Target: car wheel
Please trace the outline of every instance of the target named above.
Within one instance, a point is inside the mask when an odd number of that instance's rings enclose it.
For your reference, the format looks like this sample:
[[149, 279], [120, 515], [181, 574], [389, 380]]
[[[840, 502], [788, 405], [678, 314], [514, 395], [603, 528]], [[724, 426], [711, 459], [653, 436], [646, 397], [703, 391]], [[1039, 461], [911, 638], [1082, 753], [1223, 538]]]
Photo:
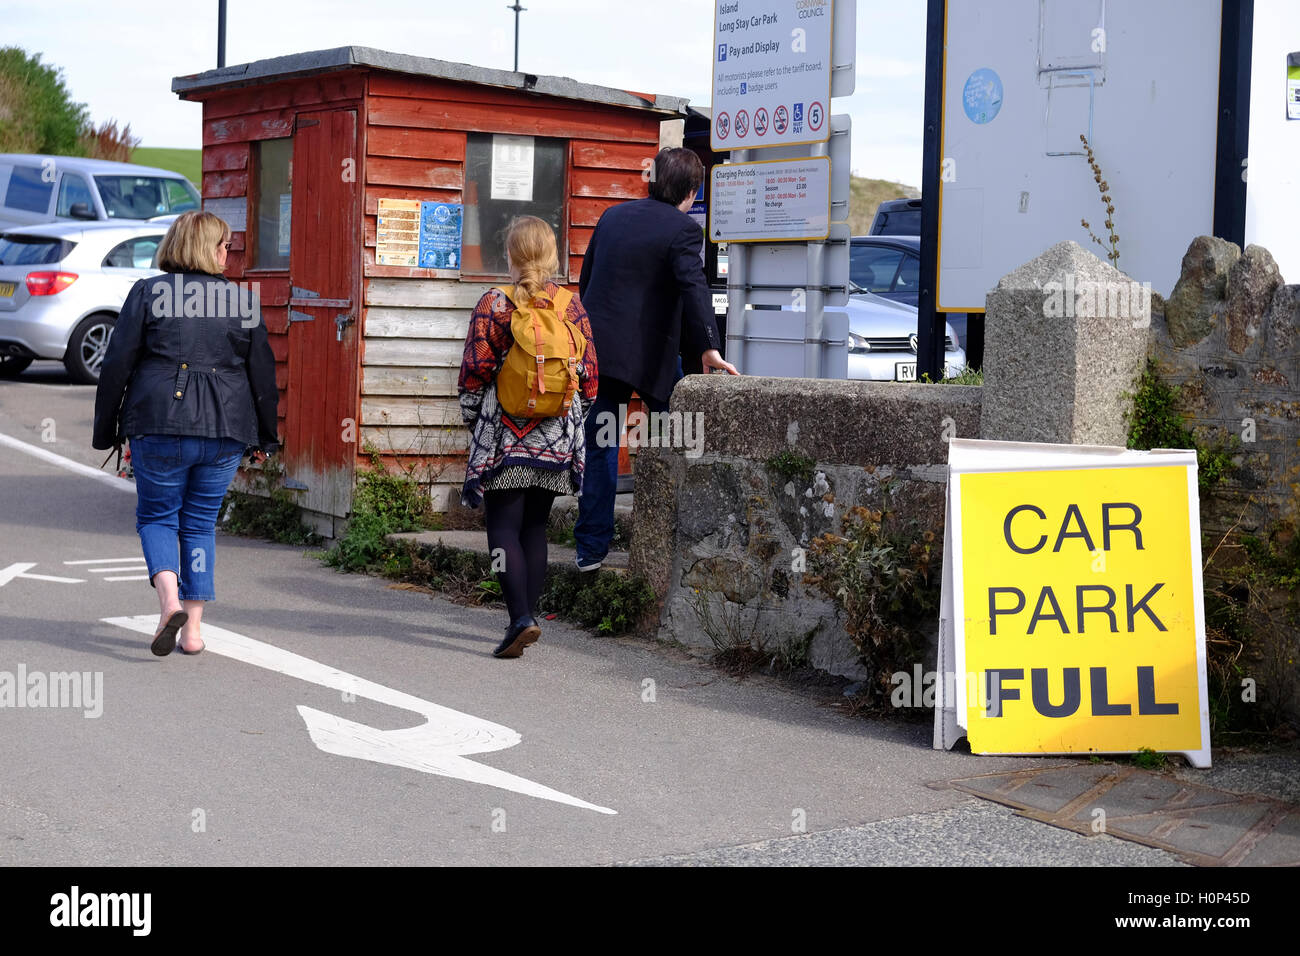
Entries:
[[72, 332], [64, 359], [65, 366], [70, 376], [79, 382], [86, 384], [94, 384], [98, 382], [100, 370], [115, 323], [115, 317], [108, 314], [96, 314], [84, 318]]
[[0, 355], [0, 378], [9, 378], [16, 377], [29, 367], [34, 362], [32, 358], [9, 355]]

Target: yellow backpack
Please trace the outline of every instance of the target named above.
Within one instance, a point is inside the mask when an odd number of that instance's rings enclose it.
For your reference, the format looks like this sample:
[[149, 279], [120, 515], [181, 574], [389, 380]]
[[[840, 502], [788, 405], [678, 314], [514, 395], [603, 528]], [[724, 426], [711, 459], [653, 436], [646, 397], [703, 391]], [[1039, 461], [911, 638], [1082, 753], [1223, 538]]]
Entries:
[[549, 307], [539, 307], [530, 303], [522, 304], [516, 296], [516, 287], [498, 287], [515, 307], [511, 320], [511, 329], [514, 340], [497, 378], [497, 396], [502, 409], [512, 417], [533, 419], [567, 415], [579, 383], [577, 366], [585, 352], [586, 339], [566, 315], [573, 294], [560, 287]]

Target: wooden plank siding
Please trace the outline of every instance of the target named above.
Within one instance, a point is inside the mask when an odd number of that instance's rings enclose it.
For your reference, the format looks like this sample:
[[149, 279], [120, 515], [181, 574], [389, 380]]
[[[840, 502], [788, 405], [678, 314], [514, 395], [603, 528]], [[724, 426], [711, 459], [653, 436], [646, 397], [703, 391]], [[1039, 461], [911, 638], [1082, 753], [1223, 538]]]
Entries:
[[570, 141], [568, 224], [568, 267], [570, 282], [576, 282], [580, 275], [583, 257], [595, 226], [606, 209], [621, 202], [648, 196], [648, 170], [658, 149], [658, 120], [653, 123], [653, 139], [635, 143], [607, 142], [579, 139]]
[[[613, 204], [647, 195], [646, 170], [658, 148], [660, 113], [558, 98], [525, 91], [360, 68], [269, 81], [186, 97], [203, 101], [202, 195], [207, 198], [250, 196], [256, 184], [252, 143], [292, 135], [298, 113], [348, 107], [358, 111], [359, 151], [356, 174], [362, 202], [360, 234], [329, 241], [352, 242], [360, 269], [359, 334], [358, 467], [370, 467], [366, 443], [377, 449], [383, 464], [424, 477], [438, 508], [459, 495], [469, 437], [460, 420], [456, 386], [470, 312], [492, 279], [453, 271], [376, 265], [377, 208], [381, 197], [457, 203], [464, 202], [466, 146], [469, 133], [528, 135], [569, 141], [561, 266], [573, 286], [599, 216]], [[246, 235], [233, 236], [227, 276], [259, 282], [264, 316], [277, 366], [282, 434], [286, 434], [289, 273], [245, 270]]]

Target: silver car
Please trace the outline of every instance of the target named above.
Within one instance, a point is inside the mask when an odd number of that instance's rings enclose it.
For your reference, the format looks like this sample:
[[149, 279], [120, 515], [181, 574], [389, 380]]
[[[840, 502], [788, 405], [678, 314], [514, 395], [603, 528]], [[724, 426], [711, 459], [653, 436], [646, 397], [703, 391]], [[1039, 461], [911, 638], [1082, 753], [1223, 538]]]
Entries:
[[[917, 382], [918, 311], [915, 306], [885, 298], [853, 286], [857, 291], [849, 295], [847, 305], [834, 307], [827, 311], [846, 313], [848, 318], [847, 379], [854, 380]], [[801, 376], [804, 313], [784, 305], [778, 311], [789, 315], [791, 321], [782, 325], [790, 343], [798, 343], [800, 347], [788, 354], [790, 370], [779, 374]], [[966, 352], [959, 346], [952, 326], [945, 322], [944, 376], [952, 378], [966, 369]], [[725, 315], [727, 297], [723, 294], [714, 294], [715, 315]]]
[[71, 378], [87, 384], [96, 383], [111, 333], [126, 295], [137, 280], [159, 273], [154, 266], [156, 251], [166, 231], [166, 223], [85, 223], [54, 223], [16, 228], [0, 233], [0, 378], [18, 375], [36, 359], [62, 359]]
[[[887, 299], [873, 293], [864, 292], [849, 296], [849, 303], [843, 310], [849, 315], [849, 332], [848, 379], [867, 380], [917, 381], [917, 308], [906, 303]], [[966, 353], [959, 347], [953, 327], [945, 321], [944, 376], [951, 377], [960, 374], [966, 368]]]

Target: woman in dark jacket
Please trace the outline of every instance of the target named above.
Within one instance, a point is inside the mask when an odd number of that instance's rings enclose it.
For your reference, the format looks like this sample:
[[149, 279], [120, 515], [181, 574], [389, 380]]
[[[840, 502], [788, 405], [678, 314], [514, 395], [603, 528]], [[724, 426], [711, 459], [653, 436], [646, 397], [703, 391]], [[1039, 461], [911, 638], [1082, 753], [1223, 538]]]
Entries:
[[150, 649], [163, 657], [178, 647], [189, 654], [201, 652], [200, 625], [204, 602], [213, 600], [215, 526], [223, 498], [247, 449], [258, 464], [277, 449], [277, 394], [274, 360], [255, 294], [223, 277], [231, 234], [226, 223], [211, 213], [195, 211], [182, 214], [169, 229], [158, 249], [158, 267], [170, 274], [137, 281], [124, 302], [101, 369], [96, 397], [93, 448], [119, 448], [128, 435], [137, 487], [137, 527], [151, 581], [160, 603], [160, 625]]

